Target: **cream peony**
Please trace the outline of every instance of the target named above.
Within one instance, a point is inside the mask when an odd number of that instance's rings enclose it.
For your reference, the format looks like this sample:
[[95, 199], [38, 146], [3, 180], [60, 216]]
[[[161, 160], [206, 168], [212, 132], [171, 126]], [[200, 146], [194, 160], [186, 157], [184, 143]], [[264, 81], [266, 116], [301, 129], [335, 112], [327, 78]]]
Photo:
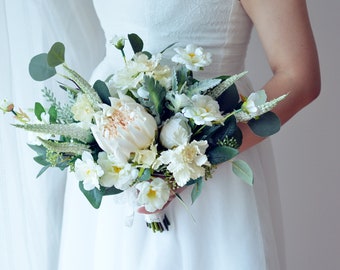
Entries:
[[184, 117], [179, 114], [176, 114], [175, 116], [166, 121], [161, 130], [160, 135], [160, 140], [163, 146], [169, 149], [171, 149], [176, 146], [183, 145], [188, 143], [192, 134], [191, 129], [188, 123], [188, 119]]
[[163, 207], [169, 199], [170, 195], [170, 188], [169, 188], [167, 183], [161, 178], [153, 178], [151, 182], [147, 181], [142, 182], [137, 184], [136, 187], [139, 191], [137, 201], [139, 205], [144, 206], [147, 211], [152, 212], [163, 208]]
[[210, 164], [206, 155], [205, 156], [205, 152], [208, 147], [207, 141], [194, 141], [189, 144], [182, 145], [175, 148], [171, 150], [164, 151], [159, 158], [160, 163], [168, 165], [167, 169], [172, 173], [175, 180], [178, 185], [182, 187], [191, 179], [196, 179], [205, 175], [205, 170], [203, 165], [209, 166]]
[[154, 140], [157, 128], [156, 122], [153, 116], [148, 113], [143, 106], [135, 102], [132, 98], [125, 95], [120, 95], [120, 98], [110, 98], [111, 106], [104, 104], [102, 106], [102, 111], [97, 112], [94, 116], [95, 118], [95, 124], [91, 128], [94, 136], [99, 146], [106, 152], [113, 155], [115, 160], [120, 163], [126, 163], [130, 158], [130, 153], [135, 153], [142, 149], [146, 149], [151, 145]]

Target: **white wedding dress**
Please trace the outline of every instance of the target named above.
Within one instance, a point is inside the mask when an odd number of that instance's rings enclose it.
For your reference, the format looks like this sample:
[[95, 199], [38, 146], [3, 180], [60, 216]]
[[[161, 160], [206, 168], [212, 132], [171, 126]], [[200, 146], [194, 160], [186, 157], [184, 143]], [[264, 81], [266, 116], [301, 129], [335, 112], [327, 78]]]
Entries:
[[[280, 227], [280, 211], [273, 158], [269, 142], [264, 142], [240, 155], [239, 158], [247, 161], [254, 170], [255, 186], [250, 187], [232, 173], [229, 163], [221, 164], [214, 174], [213, 178], [204, 183], [202, 194], [192, 206], [189, 187], [181, 196], [189, 206], [189, 213], [178, 200], [174, 200], [166, 209], [166, 213], [171, 223], [170, 230], [162, 233], [154, 233], [146, 227], [143, 215], [135, 214], [133, 226], [125, 226], [126, 217], [131, 213], [129, 207], [111, 196], [105, 197], [99, 210], [93, 209], [78, 189], [78, 182], [70, 175], [66, 188], [59, 266], [59, 270], [83, 269], [110, 270], [178, 270], [196, 270], [215, 269], [246, 270], [283, 269], [282, 237]], [[238, 73], [245, 70], [245, 58], [252, 27], [252, 24], [238, 0], [156, 0], [136, 1], [132, 0], [116, 1], [95, 0], [94, 4], [103, 29], [108, 42], [115, 34], [137, 33], [144, 41], [144, 49], [153, 52], [159, 52], [173, 42], [177, 42], [176, 47], [192, 43], [203, 47], [213, 55], [213, 63], [199, 76], [204, 77]], [[104, 79], [123, 64], [120, 52], [107, 42], [107, 55], [93, 73], [93, 79]], [[239, 82], [239, 90], [245, 94], [252, 90], [247, 79]], [[173, 53], [170, 48], [164, 57]]]

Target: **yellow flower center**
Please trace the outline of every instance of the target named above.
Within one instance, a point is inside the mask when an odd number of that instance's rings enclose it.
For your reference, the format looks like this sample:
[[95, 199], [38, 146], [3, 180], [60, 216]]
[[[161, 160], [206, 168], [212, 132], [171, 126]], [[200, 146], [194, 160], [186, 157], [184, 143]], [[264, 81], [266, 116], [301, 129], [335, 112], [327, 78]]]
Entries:
[[117, 174], [123, 169], [121, 168], [116, 166], [112, 166], [113, 172]]
[[184, 162], [189, 163], [193, 162], [193, 161], [195, 158], [197, 154], [197, 152], [195, 148], [196, 147], [188, 146], [183, 150], [183, 158]]
[[190, 58], [194, 58], [195, 57], [195, 53], [189, 53], [188, 56], [189, 54]]
[[147, 194], [148, 198], [151, 199], [155, 199], [157, 195], [157, 193], [154, 189], [150, 188]]

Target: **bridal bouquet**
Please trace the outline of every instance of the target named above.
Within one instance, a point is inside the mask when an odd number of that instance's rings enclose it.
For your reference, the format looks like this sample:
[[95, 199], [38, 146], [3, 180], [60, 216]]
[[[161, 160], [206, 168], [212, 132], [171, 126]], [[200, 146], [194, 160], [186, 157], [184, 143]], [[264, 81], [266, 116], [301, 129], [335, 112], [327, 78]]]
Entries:
[[[3, 111], [13, 113], [18, 121], [16, 127], [25, 129], [36, 136], [28, 144], [38, 155], [33, 159], [43, 166], [38, 176], [51, 167], [68, 168], [75, 173], [81, 190], [93, 207], [99, 208], [103, 197], [126, 192], [135, 207], [142, 207], [151, 214], [146, 214], [147, 225], [155, 231], [163, 231], [171, 224], [161, 210], [171, 198], [176, 197], [181, 200], [178, 190], [186, 186], [192, 186], [192, 203], [196, 200], [202, 190], [202, 183], [212, 175], [214, 167], [223, 162], [230, 161], [234, 173], [249, 184], [253, 183], [253, 175], [251, 169], [244, 161], [235, 159], [242, 142], [242, 133], [237, 124], [239, 122], [246, 122], [253, 132], [260, 136], [270, 136], [280, 129], [280, 120], [271, 110], [285, 95], [267, 102], [264, 89], [253, 93], [246, 97], [240, 96], [234, 83], [246, 73], [201, 80], [195, 79], [194, 73], [202, 70], [211, 63], [211, 54], [194, 45], [188, 45], [184, 48], [174, 48], [173, 67], [162, 64], [162, 53], [175, 45], [171, 45], [155, 55], [143, 50], [143, 41], [135, 34], [129, 34], [127, 38], [115, 37], [111, 42], [122, 54], [125, 65], [123, 69], [117, 71], [105, 81], [97, 80], [92, 86], [65, 63], [65, 46], [61, 43], [55, 43], [48, 53], [42, 53], [32, 58], [29, 68], [32, 79], [43, 81], [57, 74], [62, 76], [69, 83], [60, 83], [60, 88], [67, 92], [69, 100], [65, 105], [59, 102], [51, 90], [44, 88], [42, 92], [47, 101], [45, 106], [37, 102], [34, 107], [34, 120], [20, 109], [16, 110], [12, 103], [4, 100], [0, 106]], [[124, 51], [126, 39], [129, 41], [134, 53], [131, 59], [127, 59]]]

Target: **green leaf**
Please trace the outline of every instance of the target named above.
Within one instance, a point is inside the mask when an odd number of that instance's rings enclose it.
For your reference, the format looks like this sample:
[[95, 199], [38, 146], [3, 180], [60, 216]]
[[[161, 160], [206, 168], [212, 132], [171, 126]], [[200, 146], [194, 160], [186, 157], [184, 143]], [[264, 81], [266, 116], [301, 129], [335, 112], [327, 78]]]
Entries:
[[225, 146], [218, 146], [207, 152], [208, 159], [212, 165], [214, 165], [222, 163], [231, 159], [236, 156], [239, 152], [238, 150], [231, 147]]
[[142, 40], [137, 34], [133, 33], [130, 33], [132, 34], [128, 34], [128, 38], [132, 48], [135, 54], [136, 53], [140, 52], [144, 49], [143, 48], [144, 45]]
[[44, 166], [39, 172], [36, 177], [37, 178], [39, 178], [46, 170], [50, 168], [50, 165], [46, 166]]
[[240, 99], [239, 94], [237, 88], [235, 84], [232, 84], [229, 88], [222, 93], [217, 99], [218, 102], [220, 107], [220, 110], [224, 112], [224, 113], [231, 112], [239, 106], [239, 101]]
[[259, 118], [255, 119], [251, 119], [248, 123], [249, 126], [254, 133], [259, 136], [264, 137], [270, 136], [274, 134], [280, 130], [281, 124], [280, 120], [275, 113], [274, 113], [270, 111], [260, 116]]
[[65, 48], [64, 44], [60, 42], [57, 42], [53, 44], [47, 56], [47, 62], [49, 66], [54, 67], [55, 67], [65, 62]]
[[113, 186], [109, 188], [106, 188], [103, 193], [104, 196], [113, 195], [115, 195], [123, 192], [123, 190], [118, 189]]
[[168, 49], [175, 45], [177, 42], [175, 42], [169, 45], [159, 53], [163, 54], [167, 49]]
[[42, 155], [38, 156], [37, 156], [33, 158], [34, 160], [35, 161], [39, 164], [45, 166], [50, 166], [51, 164], [47, 161], [46, 160], [46, 156]]
[[28, 144], [29, 147], [33, 150], [39, 155], [45, 155], [46, 157], [46, 148], [42, 145], [36, 145]]
[[46, 112], [44, 108], [41, 104], [42, 103], [36, 102], [35, 103], [34, 111], [35, 115], [39, 121], [42, 121], [41, 115]]
[[108, 105], [112, 104], [111, 103], [109, 99], [110, 95], [111, 96], [108, 88], [105, 82], [101, 81], [102, 80], [98, 80], [94, 83], [93, 87], [98, 94], [102, 101], [104, 103]]
[[29, 64], [29, 73], [32, 78], [37, 81], [43, 81], [48, 79], [52, 77], [56, 74], [56, 69], [53, 67], [49, 66], [48, 62], [47, 61], [47, 55], [46, 53], [42, 53], [32, 58]]
[[157, 81], [152, 77], [144, 76], [144, 85], [145, 89], [149, 92], [149, 98], [153, 105], [154, 113], [157, 117], [161, 117], [164, 111], [165, 106], [164, 105], [166, 93], [166, 89]]
[[57, 111], [56, 106], [51, 106], [48, 112], [49, 116], [49, 120], [51, 124], [55, 124], [57, 121]]
[[192, 190], [191, 195], [192, 204], [194, 203], [201, 193], [202, 189], [203, 183], [202, 177], [201, 177], [197, 179], [196, 178], [196, 182]]
[[97, 209], [100, 207], [103, 195], [102, 191], [98, 190], [100, 189], [95, 188], [91, 190], [88, 190], [84, 189], [83, 182], [81, 181], [79, 181], [79, 187], [82, 192], [88, 200], [93, 207]]
[[247, 163], [245, 161], [241, 160], [234, 160], [232, 163], [232, 169], [235, 174], [236, 175], [248, 184], [251, 185], [253, 185], [254, 178], [253, 177], [253, 173], [251, 169]]
[[150, 180], [151, 176], [151, 170], [149, 169], [141, 168], [140, 172], [139, 173], [138, 180], [142, 181], [146, 181]]

